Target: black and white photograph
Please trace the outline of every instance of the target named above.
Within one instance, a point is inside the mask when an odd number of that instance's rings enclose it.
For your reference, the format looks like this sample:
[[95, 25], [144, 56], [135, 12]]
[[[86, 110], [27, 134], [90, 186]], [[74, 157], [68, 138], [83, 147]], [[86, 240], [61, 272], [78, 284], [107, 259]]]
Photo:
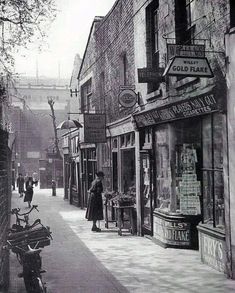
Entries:
[[235, 293], [235, 0], [0, 0], [0, 293]]

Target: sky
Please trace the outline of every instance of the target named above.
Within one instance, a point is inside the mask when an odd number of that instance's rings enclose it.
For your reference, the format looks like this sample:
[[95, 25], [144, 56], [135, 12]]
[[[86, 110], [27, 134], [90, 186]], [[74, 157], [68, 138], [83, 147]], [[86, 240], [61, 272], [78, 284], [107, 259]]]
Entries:
[[16, 57], [16, 72], [23, 76], [36, 76], [37, 63], [39, 76], [55, 77], [56, 78], [60, 75], [61, 78], [70, 78], [72, 73], [74, 58], [77, 53], [82, 57], [84, 52], [92, 22], [95, 16], [105, 16], [114, 4], [115, 0], [55, 0], [59, 11], [56, 18], [48, 32], [48, 37], [41, 53], [35, 46], [29, 50], [21, 50]]

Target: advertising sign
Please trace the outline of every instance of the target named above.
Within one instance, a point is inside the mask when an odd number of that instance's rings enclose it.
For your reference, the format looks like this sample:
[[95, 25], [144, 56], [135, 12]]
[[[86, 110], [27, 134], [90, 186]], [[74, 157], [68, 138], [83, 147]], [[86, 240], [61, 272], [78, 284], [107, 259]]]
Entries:
[[205, 45], [187, 45], [171, 44], [167, 44], [167, 56], [168, 60], [175, 56], [194, 57], [201, 58], [205, 57]]
[[198, 96], [189, 98], [166, 105], [162, 106], [158, 108], [137, 114], [133, 116], [137, 125], [139, 128], [161, 123], [175, 120], [179, 119], [192, 117], [205, 114], [211, 113], [219, 110], [219, 104], [214, 95], [211, 91], [210, 93], [203, 94]]
[[221, 272], [225, 272], [226, 253], [225, 242], [225, 241], [218, 239], [215, 238], [201, 232], [199, 232], [200, 246], [200, 250], [202, 262], [203, 262]]
[[119, 104], [125, 108], [130, 108], [134, 106], [137, 102], [137, 96], [134, 90], [130, 89], [123, 89], [125, 90], [121, 90], [121, 91], [118, 98], [119, 102]]
[[158, 71], [157, 71], [152, 68], [138, 68], [138, 83], [145, 83], [158, 82], [160, 80], [160, 76]]
[[191, 238], [190, 225], [191, 224], [177, 221], [168, 221], [164, 219], [162, 219], [156, 216], [154, 216], [154, 233], [153, 237], [163, 243], [171, 245], [180, 246], [189, 246]]
[[85, 114], [84, 115], [84, 142], [87, 143], [101, 143], [106, 142], [106, 123], [105, 114], [95, 114], [87, 113]]
[[204, 58], [188, 57], [177, 56], [170, 60], [163, 74], [163, 75], [178, 76], [199, 77], [213, 77], [213, 73], [208, 61], [204, 56]]

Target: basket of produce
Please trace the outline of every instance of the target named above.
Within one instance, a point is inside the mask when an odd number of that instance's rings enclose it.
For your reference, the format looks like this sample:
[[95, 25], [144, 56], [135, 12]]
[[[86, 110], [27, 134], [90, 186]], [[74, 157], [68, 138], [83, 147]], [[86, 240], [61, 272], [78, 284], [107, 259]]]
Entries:
[[127, 206], [131, 206], [135, 204], [135, 197], [131, 195], [127, 194], [119, 194], [111, 200], [113, 201], [113, 202], [115, 206], [122, 207]]

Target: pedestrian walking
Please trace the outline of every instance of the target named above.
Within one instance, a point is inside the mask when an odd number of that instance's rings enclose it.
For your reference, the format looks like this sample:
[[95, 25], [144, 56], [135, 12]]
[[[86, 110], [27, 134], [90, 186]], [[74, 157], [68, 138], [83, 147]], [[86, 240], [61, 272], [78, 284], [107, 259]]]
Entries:
[[24, 192], [24, 182], [25, 184], [24, 178], [20, 172], [19, 175], [17, 179], [17, 184], [19, 196], [22, 197]]
[[34, 183], [35, 181], [35, 186], [39, 185], [38, 184], [38, 173], [34, 171], [32, 175], [33, 179]]
[[103, 203], [102, 198], [103, 186], [102, 181], [104, 177], [104, 172], [100, 171], [96, 173], [96, 177], [94, 181], [92, 182], [91, 187], [88, 192], [89, 192], [88, 205], [86, 213], [86, 216], [85, 216], [88, 221], [93, 221], [93, 225], [91, 230], [95, 232], [99, 232], [102, 230], [101, 229], [97, 227], [96, 223], [100, 220], [103, 220]]
[[24, 202], [28, 202], [28, 207], [31, 207], [31, 203], [33, 198], [33, 184], [36, 184], [37, 182], [38, 181], [33, 181], [33, 178], [31, 177], [29, 177], [25, 184], [26, 185], [26, 189], [25, 193]]

